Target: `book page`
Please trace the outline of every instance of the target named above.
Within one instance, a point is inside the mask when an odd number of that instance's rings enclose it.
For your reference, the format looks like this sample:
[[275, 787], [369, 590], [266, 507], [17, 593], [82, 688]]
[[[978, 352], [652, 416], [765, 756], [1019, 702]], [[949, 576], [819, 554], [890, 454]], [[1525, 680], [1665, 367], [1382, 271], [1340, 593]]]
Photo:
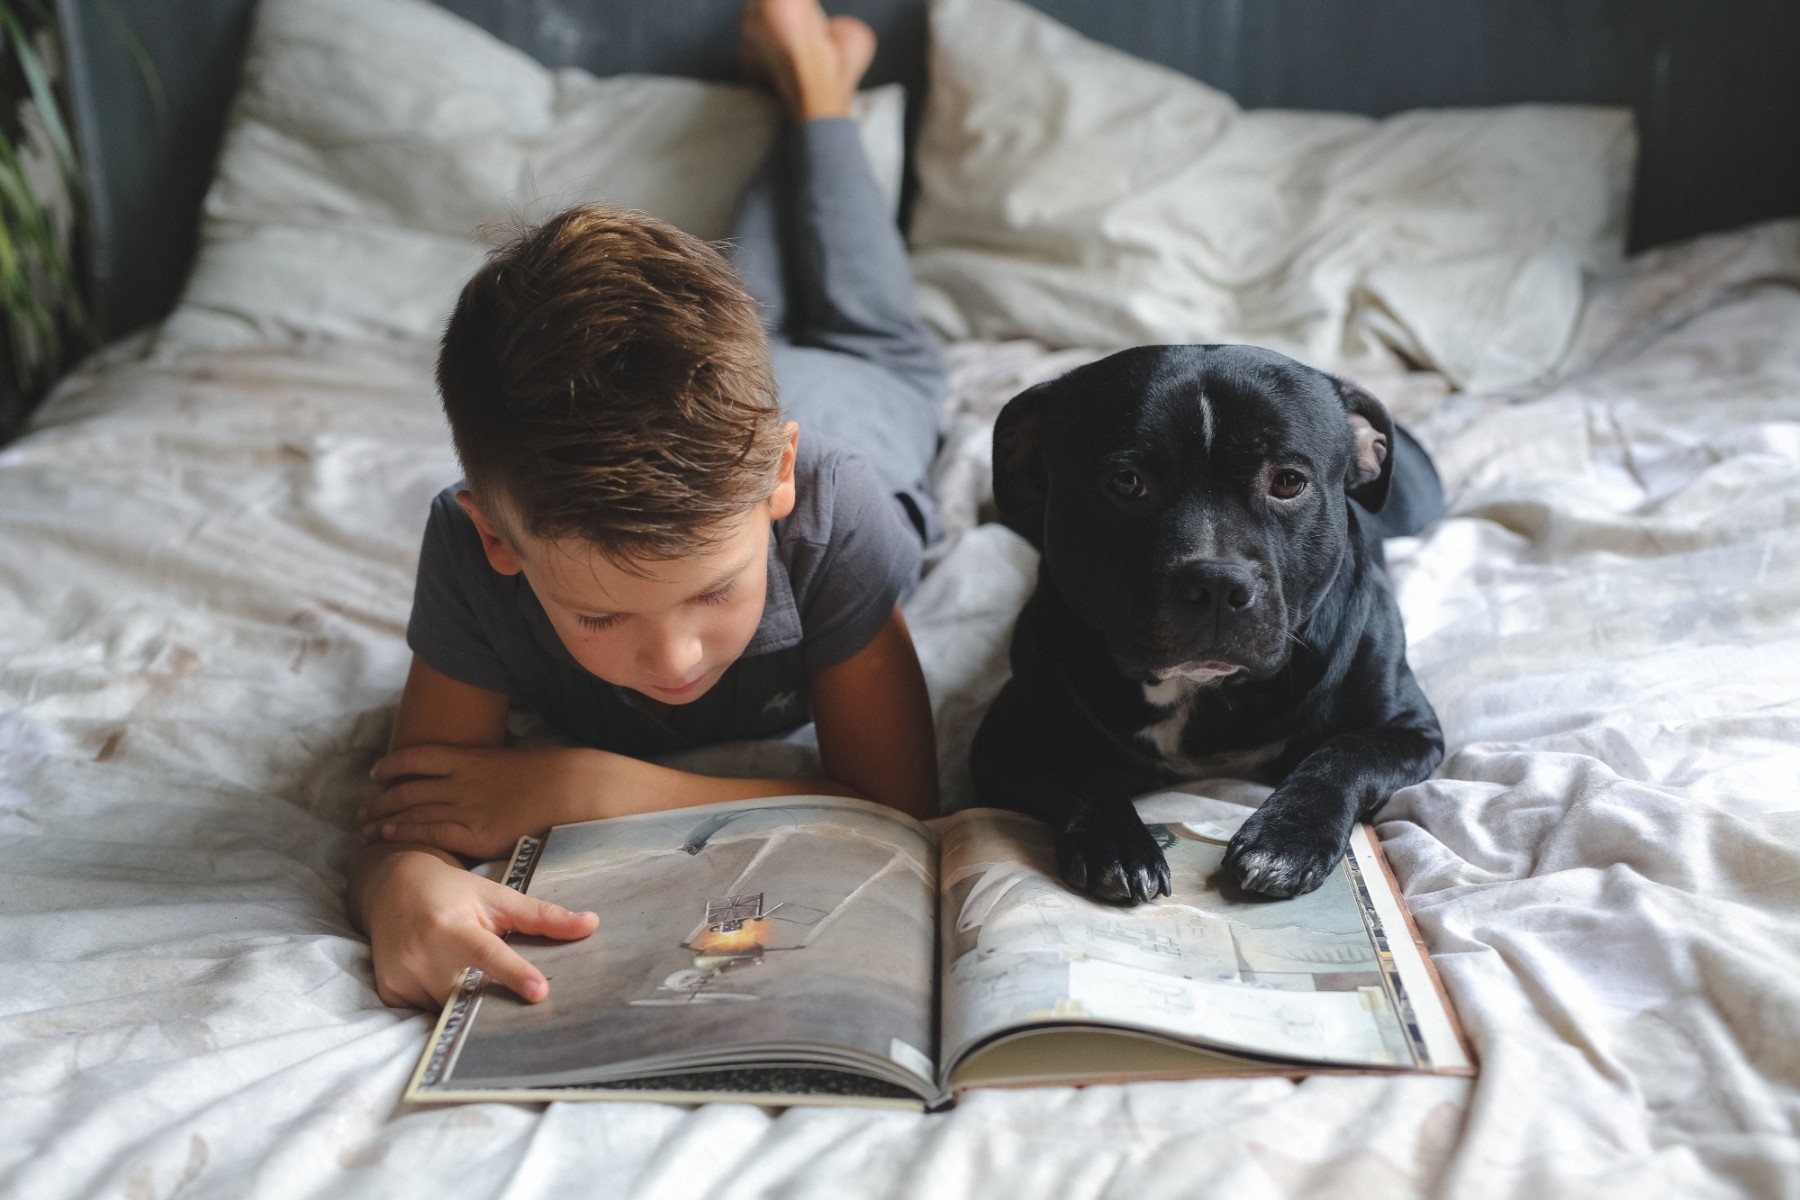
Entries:
[[781, 1063], [831, 1060], [804, 1053], [805, 1047], [836, 1046], [892, 1064], [928, 1086], [931, 1075], [936, 850], [927, 830], [892, 810], [864, 802], [827, 797], [797, 797], [714, 805], [556, 827], [545, 838], [527, 890], [534, 897], [601, 914], [597, 932], [577, 942], [519, 939], [516, 947], [550, 979], [550, 997], [528, 1006], [501, 988], [486, 989], [442, 1068], [421, 1087], [446, 1091], [562, 1085], [757, 1061], [757, 1048], [798, 1047], [802, 1053], [772, 1056]]
[[1220, 876], [1224, 850], [1247, 810], [1200, 796], [1161, 792], [1138, 800], [1139, 812], [1163, 849], [1173, 875], [1173, 895], [1134, 908], [1098, 903], [1064, 886], [1056, 873], [1051, 831], [1039, 822], [996, 810], [968, 810], [941, 826], [943, 1060], [951, 1064], [969, 1048], [1002, 1031], [1035, 1025], [1113, 1025], [1194, 1039], [1230, 1052], [1330, 1064], [1387, 1067], [1420, 1065], [1404, 1017], [1406, 1010], [1362, 902], [1342, 865], [1309, 895], [1276, 902], [1242, 892]]

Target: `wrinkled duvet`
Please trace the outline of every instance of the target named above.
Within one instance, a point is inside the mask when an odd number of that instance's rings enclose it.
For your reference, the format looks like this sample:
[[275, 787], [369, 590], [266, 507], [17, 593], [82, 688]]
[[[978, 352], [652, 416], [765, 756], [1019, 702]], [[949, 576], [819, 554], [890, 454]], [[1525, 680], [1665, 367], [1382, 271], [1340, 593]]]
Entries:
[[[1800, 225], [1785, 223], [1661, 251], [1594, 285], [1561, 382], [1529, 395], [1449, 396], [1437, 379], [1370, 364], [1360, 374], [1438, 456], [1453, 515], [1389, 550], [1417, 671], [1445, 724], [1449, 756], [1434, 779], [1399, 793], [1380, 815], [1378, 831], [1482, 1062], [1481, 1077], [1210, 1081], [976, 1094], [945, 1115], [630, 1104], [408, 1108], [397, 1101], [432, 1019], [382, 1006], [340, 900], [356, 807], [398, 697], [413, 563], [428, 499], [455, 472], [430, 385], [430, 347], [405, 345], [111, 353], [70, 380], [0, 460], [0, 1194], [14, 1195], [241, 1196], [1065, 1197], [1800, 1196]], [[954, 389], [936, 484], [953, 534], [908, 610], [939, 710], [947, 796], [966, 803], [966, 743], [1005, 670], [1005, 636], [1036, 569], [1030, 550], [983, 517], [992, 415], [1017, 388], [1092, 356], [1015, 342], [952, 346]], [[719, 764], [806, 753], [803, 739], [710, 754]]]

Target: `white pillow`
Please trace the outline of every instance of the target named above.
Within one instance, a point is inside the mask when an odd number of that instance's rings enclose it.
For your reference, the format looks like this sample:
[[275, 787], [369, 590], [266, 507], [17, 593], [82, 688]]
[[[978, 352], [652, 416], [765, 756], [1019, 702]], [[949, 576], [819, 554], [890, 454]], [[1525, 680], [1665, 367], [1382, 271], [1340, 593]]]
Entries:
[[950, 338], [1028, 336], [1053, 345], [1113, 346], [1145, 342], [1256, 341], [1323, 362], [1346, 360], [1387, 346], [1471, 389], [1506, 387], [1545, 374], [1562, 355], [1580, 307], [1583, 267], [1613, 262], [1622, 251], [1636, 139], [1629, 110], [1547, 105], [1406, 113], [1384, 120], [1339, 114], [1240, 110], [1228, 96], [1183, 75], [1094, 43], [1014, 0], [932, 0], [929, 96], [917, 159], [921, 187], [913, 222], [914, 267], [927, 317]]
[[[646, 75], [601, 79], [574, 69], [552, 70], [427, 0], [263, 0], [259, 7], [217, 174], [205, 202], [200, 253], [180, 304], [161, 331], [163, 342], [214, 347], [314, 337], [436, 339], [463, 282], [478, 267], [492, 238], [578, 202], [599, 200], [649, 211], [707, 240], [725, 237], [739, 196], [768, 151], [779, 117], [774, 100], [752, 89]], [[858, 122], [877, 180], [897, 208], [902, 166], [904, 96], [897, 84], [860, 97]]]

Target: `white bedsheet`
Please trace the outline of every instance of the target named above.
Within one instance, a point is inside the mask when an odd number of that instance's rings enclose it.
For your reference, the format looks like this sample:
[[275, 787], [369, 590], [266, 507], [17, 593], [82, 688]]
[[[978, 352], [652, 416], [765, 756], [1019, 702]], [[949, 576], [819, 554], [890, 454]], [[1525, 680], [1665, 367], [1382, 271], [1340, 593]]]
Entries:
[[[1545, 395], [1445, 399], [1433, 379], [1372, 378], [1439, 456], [1456, 515], [1391, 552], [1419, 675], [1443, 718], [1451, 753], [1436, 779], [1396, 796], [1379, 829], [1484, 1064], [1479, 1080], [1340, 1078], [1179, 1083], [977, 1094], [946, 1115], [633, 1104], [403, 1108], [396, 1102], [431, 1020], [383, 1008], [340, 902], [353, 810], [384, 735], [407, 657], [400, 638], [426, 500], [452, 473], [422, 347], [178, 354], [97, 365], [68, 384], [0, 465], [0, 1194], [31, 1197], [510, 1195], [1035, 1197], [1760, 1196], [1800, 1195], [1800, 316], [1800, 225], [1714, 239], [1639, 262], [1589, 303], [1574, 375]], [[953, 797], [978, 708], [1000, 683], [1007, 628], [1036, 565], [1018, 540], [995, 527], [972, 528], [986, 483], [980, 441], [994, 410], [1017, 386], [1081, 359], [1016, 343], [954, 348], [958, 400], [937, 484], [957, 534], [910, 609], [938, 706]]]

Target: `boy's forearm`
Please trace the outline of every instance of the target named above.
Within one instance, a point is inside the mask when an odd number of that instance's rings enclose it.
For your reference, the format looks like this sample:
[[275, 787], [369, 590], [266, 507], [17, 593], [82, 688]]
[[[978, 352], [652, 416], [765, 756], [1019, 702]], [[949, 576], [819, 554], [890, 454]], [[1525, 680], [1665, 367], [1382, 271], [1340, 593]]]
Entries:
[[825, 777], [758, 778], [709, 776], [680, 770], [604, 751], [571, 749], [570, 753], [584, 756], [583, 772], [591, 782], [565, 819], [580, 820], [685, 807], [736, 800], [800, 794], [819, 794], [863, 798], [855, 789]]
[[[535, 835], [559, 824], [738, 799], [810, 793], [861, 796], [843, 784], [821, 779], [731, 779], [692, 774], [601, 750], [553, 746], [477, 747], [427, 744], [408, 747], [383, 757], [372, 772], [381, 790], [363, 811], [364, 833], [398, 845], [423, 843], [466, 856], [495, 859], [507, 853], [521, 835]], [[370, 874], [381, 870], [379, 859], [368, 864]]]
[[469, 685], [443, 675], [415, 655], [400, 700], [390, 738], [389, 751], [417, 744], [432, 743], [479, 746], [502, 744], [505, 740], [509, 696]]
[[939, 801], [937, 760], [933, 714], [929, 692], [901, 610], [895, 608], [884, 626], [862, 650], [842, 662], [818, 672], [812, 679], [813, 709], [822, 763], [829, 775], [864, 797], [925, 821], [938, 815]]

